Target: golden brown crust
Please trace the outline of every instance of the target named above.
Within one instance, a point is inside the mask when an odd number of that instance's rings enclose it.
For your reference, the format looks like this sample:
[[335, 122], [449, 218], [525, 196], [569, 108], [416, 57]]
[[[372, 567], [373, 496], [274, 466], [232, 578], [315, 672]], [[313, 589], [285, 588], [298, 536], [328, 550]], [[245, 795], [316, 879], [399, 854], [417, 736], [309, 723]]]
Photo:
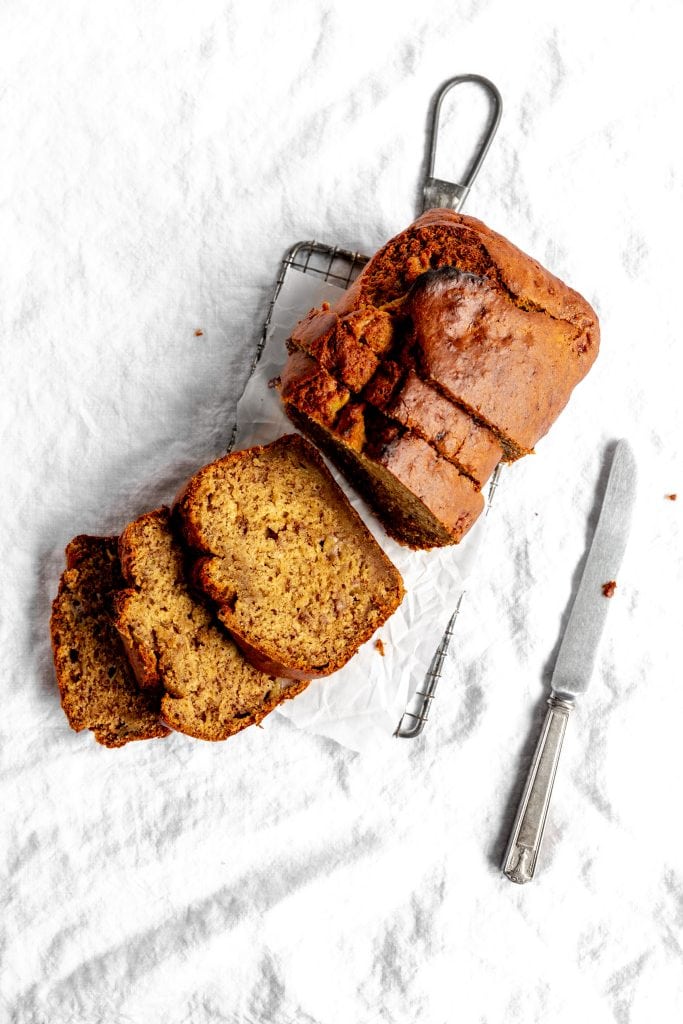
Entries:
[[[586, 349], [594, 350], [594, 358], [599, 346], [599, 327], [596, 313], [590, 305], [581, 295], [504, 237], [477, 219], [445, 209], [428, 211], [419, 218], [415, 225], [428, 225], [437, 224], [461, 230], [464, 239], [468, 230], [476, 234], [498, 271], [499, 279], [505, 288], [521, 305], [532, 306], [547, 313], [554, 318], [568, 321], [584, 332]], [[458, 269], [465, 271], [471, 270], [468, 266], [462, 265]]]
[[[535, 308], [555, 318], [569, 321], [586, 334], [586, 348], [597, 349], [599, 342], [599, 329], [595, 312], [584, 298], [545, 268], [536, 260], [478, 219], [446, 209], [433, 209], [424, 213], [407, 229], [386, 243], [367, 264], [354, 284], [351, 299], [355, 304], [376, 304], [378, 289], [384, 303], [405, 294], [417, 277], [429, 270], [451, 266], [464, 272], [486, 277], [508, 293], [521, 308]], [[348, 299], [345, 295], [332, 309], [333, 313], [348, 309]]]
[[507, 296], [487, 281], [449, 269], [428, 272], [416, 282], [409, 299], [417, 353], [422, 375], [489, 426], [521, 455], [531, 452], [565, 406], [573, 388], [585, 374], [592, 361], [591, 355], [576, 348], [576, 331], [568, 322], [549, 317], [542, 312], [523, 310], [511, 304]]
[[369, 345], [363, 342], [354, 330], [354, 319], [340, 318], [325, 310], [313, 310], [295, 329], [289, 342], [292, 346], [313, 357], [323, 368], [336, 376], [339, 380], [353, 391], [359, 391], [375, 373], [378, 365], [378, 358]]
[[432, 444], [438, 453], [452, 462], [480, 488], [489, 478], [503, 456], [502, 447], [490, 430], [479, 425], [466, 413], [411, 370], [397, 393], [386, 403], [385, 410], [387, 415], [408, 428], [424, 440]]
[[296, 401], [298, 406], [312, 414], [321, 415], [332, 422], [350, 398], [350, 390], [337, 380], [314, 359], [304, 352], [295, 349], [290, 354], [279, 379], [278, 386], [282, 394], [286, 394]]

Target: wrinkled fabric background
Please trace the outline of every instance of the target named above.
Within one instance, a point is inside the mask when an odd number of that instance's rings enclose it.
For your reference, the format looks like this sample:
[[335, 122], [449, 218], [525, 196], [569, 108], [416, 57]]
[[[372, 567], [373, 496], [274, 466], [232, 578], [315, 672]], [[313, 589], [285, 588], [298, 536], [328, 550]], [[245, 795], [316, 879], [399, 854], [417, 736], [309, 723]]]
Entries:
[[[683, 486], [679, 285], [682, 172], [675, 143], [681, 116], [680, 45], [683, 15], [675, 0], [628, 0], [617, 8], [578, 0], [562, 12], [540, 2], [303, 3], [10, 3], [0, 7], [0, 288], [2, 457], [0, 639], [2, 665], [1, 768], [0, 1019], [18, 1024], [265, 1022], [642, 1022], [679, 1020], [683, 998], [683, 877], [680, 815], [681, 613]], [[46, 628], [67, 541], [77, 533], [116, 533], [132, 517], [170, 499], [186, 476], [225, 449], [282, 254], [296, 240], [314, 237], [368, 253], [414, 218], [417, 208], [429, 104], [441, 81], [470, 70], [491, 76], [505, 97], [504, 121], [467, 206], [584, 293], [601, 315], [601, 358], [535, 456], [512, 468], [491, 522], [428, 728], [419, 741], [385, 741], [361, 755], [278, 716], [220, 746], [177, 737], [109, 752], [66, 726], [56, 692]], [[641, 469], [636, 519], [590, 690], [570, 723], [537, 877], [521, 888], [501, 877], [499, 865], [600, 493], [606, 451], [618, 436], [630, 437]], [[448, 144], [441, 176], [457, 177]]]

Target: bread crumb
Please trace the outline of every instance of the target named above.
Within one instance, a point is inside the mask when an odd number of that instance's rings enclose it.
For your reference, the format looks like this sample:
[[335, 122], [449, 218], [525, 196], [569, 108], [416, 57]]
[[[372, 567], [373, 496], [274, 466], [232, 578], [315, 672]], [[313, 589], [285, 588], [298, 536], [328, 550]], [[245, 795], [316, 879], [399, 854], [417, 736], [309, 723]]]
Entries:
[[610, 598], [614, 595], [617, 586], [616, 581], [612, 580], [607, 582], [602, 585], [602, 592], [605, 597]]
[[671, 501], [676, 501], [677, 499], [677, 495], [676, 493], [673, 493], [665, 495], [666, 499], [670, 500]]
[[381, 656], [384, 656], [385, 654], [384, 646], [382, 640], [378, 638], [375, 642], [374, 646]]
[[198, 337], [203, 336], [203, 332], [204, 333], [202, 329], [197, 328], [194, 332], [195, 337]]
[[321, 307], [322, 311], [328, 311], [330, 308], [330, 303], [326, 301], [322, 301]]

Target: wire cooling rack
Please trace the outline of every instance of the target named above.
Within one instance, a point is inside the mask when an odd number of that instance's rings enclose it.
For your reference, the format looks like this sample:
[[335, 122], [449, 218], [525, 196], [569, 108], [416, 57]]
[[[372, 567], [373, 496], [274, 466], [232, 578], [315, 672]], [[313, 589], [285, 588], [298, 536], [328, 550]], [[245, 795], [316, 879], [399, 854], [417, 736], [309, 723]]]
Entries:
[[[461, 75], [446, 82], [436, 95], [433, 106], [431, 129], [428, 141], [428, 157], [422, 195], [422, 210], [437, 207], [447, 207], [457, 210], [461, 209], [491, 144], [501, 118], [502, 100], [496, 87], [489, 80], [477, 75]], [[451, 89], [463, 83], [475, 83], [485, 91], [490, 103], [489, 117], [475, 148], [463, 181], [457, 184], [434, 177], [434, 171], [442, 103], [445, 96]], [[370, 258], [362, 253], [314, 241], [301, 241], [291, 247], [282, 260], [267, 311], [261, 336], [253, 359], [250, 374], [255, 369], [267, 340], [277, 300], [289, 273], [294, 271], [313, 276], [318, 280], [345, 289], [353, 282]], [[453, 613], [435, 653], [423, 683], [409, 702], [393, 734], [400, 738], [416, 738], [425, 726], [452, 639], [465, 592], [460, 595]], [[498, 486], [502, 466], [498, 465], [488, 485], [486, 515], [490, 510], [494, 493]], [[237, 428], [235, 424], [229, 448], [234, 445]]]

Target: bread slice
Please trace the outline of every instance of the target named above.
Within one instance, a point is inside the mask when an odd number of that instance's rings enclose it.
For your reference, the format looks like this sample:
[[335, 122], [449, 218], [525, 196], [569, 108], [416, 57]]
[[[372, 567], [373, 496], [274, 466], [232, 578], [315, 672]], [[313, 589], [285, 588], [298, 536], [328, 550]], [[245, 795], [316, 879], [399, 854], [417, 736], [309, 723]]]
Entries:
[[269, 445], [233, 453], [203, 468], [193, 477], [177, 500], [176, 507], [185, 542], [200, 555], [193, 574], [199, 585], [217, 605], [219, 617], [252, 662], [267, 672], [299, 680], [328, 675], [343, 666], [399, 606], [404, 594], [402, 580], [330, 474], [314, 447], [299, 435], [285, 435]]
[[116, 625], [142, 686], [162, 687], [161, 715], [164, 722], [175, 730], [200, 739], [215, 741], [224, 739], [261, 720], [279, 704], [300, 692], [306, 684], [289, 684], [259, 671], [246, 661], [227, 632], [217, 620], [203, 595], [194, 592], [187, 582], [182, 548], [173, 531], [168, 508], [163, 507], [142, 516], [127, 526], [121, 537], [119, 547], [123, 572], [127, 586], [116, 598]]
[[401, 543], [417, 549], [424, 549], [458, 543], [477, 519], [484, 507], [483, 498], [476, 485], [452, 463], [442, 457], [423, 439], [391, 422], [379, 412], [367, 408], [364, 402], [355, 402], [335, 391], [335, 383], [326, 372], [302, 353], [293, 353], [280, 379], [280, 394], [286, 412], [291, 421], [318, 444], [368, 501], [389, 534]]
[[50, 624], [51, 641], [62, 706], [71, 727], [76, 731], [90, 729], [98, 743], [108, 747], [120, 747], [131, 741], [163, 737], [169, 732], [160, 720], [160, 694], [153, 690], [141, 691], [112, 620], [112, 596], [122, 584], [116, 537], [96, 537], [81, 535], [71, 541], [66, 550], [67, 568], [61, 577], [57, 596], [53, 603]]

